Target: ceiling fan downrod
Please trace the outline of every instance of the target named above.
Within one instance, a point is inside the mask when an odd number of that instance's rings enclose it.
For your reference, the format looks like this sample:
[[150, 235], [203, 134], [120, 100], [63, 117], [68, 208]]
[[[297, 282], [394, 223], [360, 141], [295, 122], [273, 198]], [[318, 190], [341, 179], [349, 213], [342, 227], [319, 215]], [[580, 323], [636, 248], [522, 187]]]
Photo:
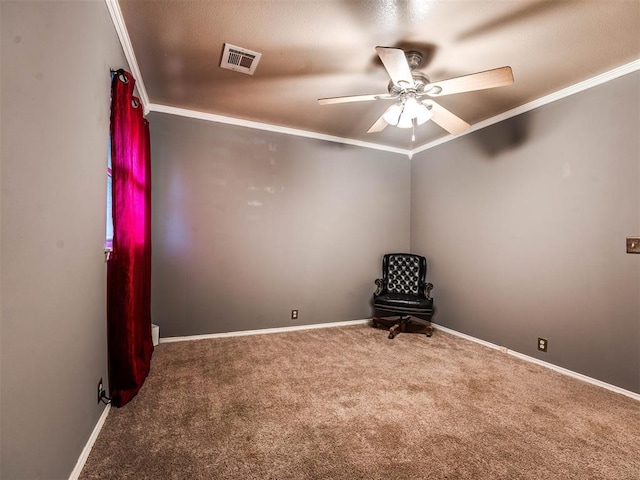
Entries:
[[412, 71], [414, 70], [422, 63], [423, 57], [421, 53], [417, 51], [406, 51], [405, 54], [409, 67]]

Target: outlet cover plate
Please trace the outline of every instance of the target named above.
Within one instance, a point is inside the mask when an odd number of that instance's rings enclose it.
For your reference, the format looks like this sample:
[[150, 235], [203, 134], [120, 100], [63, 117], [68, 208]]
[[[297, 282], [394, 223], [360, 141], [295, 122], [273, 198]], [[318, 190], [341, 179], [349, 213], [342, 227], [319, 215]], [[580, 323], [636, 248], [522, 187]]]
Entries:
[[626, 240], [627, 253], [634, 254], [640, 254], [640, 237], [628, 237]]
[[540, 337], [538, 339], [538, 350], [543, 352], [547, 352], [548, 346], [548, 340], [544, 338]]

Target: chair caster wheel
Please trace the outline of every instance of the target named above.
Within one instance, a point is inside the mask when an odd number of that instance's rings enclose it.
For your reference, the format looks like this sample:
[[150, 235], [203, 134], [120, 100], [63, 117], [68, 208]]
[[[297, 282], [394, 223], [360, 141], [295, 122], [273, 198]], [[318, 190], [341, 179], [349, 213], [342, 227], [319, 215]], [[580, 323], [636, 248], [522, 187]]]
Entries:
[[372, 322], [372, 326], [373, 328], [377, 328], [378, 326], [379, 325], [375, 322]]
[[427, 337], [431, 337], [433, 335], [431, 334], [433, 333], [429, 332], [425, 334]]
[[388, 336], [388, 339], [394, 339], [395, 337], [396, 336], [392, 333], [391, 332]]

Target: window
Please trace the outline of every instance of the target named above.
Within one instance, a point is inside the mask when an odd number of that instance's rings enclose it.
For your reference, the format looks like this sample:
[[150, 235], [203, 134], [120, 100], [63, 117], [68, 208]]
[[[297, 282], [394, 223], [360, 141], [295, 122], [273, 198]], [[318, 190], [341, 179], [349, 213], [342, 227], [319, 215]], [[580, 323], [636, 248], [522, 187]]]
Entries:
[[106, 230], [105, 251], [108, 252], [112, 250], [113, 238], [113, 226], [112, 203], [112, 172], [111, 149], [111, 136], [109, 136], [108, 160], [107, 165], [107, 187], [106, 210]]

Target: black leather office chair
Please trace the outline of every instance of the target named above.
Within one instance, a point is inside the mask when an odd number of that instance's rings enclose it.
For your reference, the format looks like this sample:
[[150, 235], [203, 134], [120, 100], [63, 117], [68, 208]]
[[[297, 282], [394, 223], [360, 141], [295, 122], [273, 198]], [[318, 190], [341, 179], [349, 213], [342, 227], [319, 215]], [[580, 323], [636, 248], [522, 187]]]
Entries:
[[[398, 332], [423, 333], [430, 337], [433, 331], [430, 321], [434, 312], [433, 303], [430, 293], [433, 288], [433, 284], [425, 282], [427, 269], [426, 258], [418, 255], [402, 253], [393, 253], [384, 255], [382, 263], [382, 278], [374, 281], [378, 288], [373, 296], [374, 316], [372, 320], [372, 326], [384, 325], [389, 328], [389, 339], [393, 339]], [[397, 319], [383, 318], [377, 315], [378, 311], [398, 317]], [[414, 321], [414, 315], [422, 321]]]

